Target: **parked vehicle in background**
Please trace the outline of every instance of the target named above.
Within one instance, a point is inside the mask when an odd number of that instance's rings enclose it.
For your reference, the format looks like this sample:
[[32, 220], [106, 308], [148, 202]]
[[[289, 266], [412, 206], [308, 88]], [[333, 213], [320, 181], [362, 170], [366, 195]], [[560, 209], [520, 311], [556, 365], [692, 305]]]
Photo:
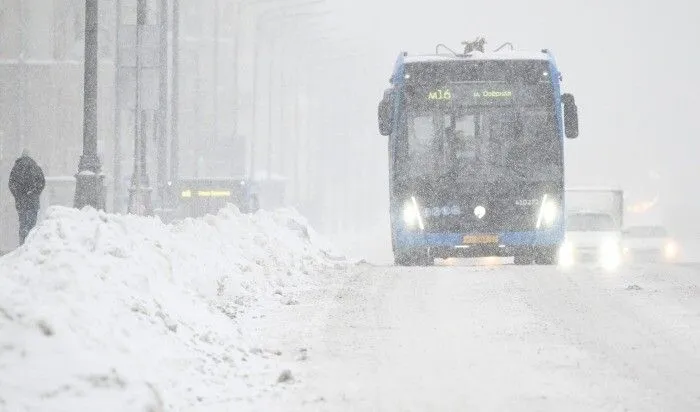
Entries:
[[679, 244], [671, 235], [665, 227], [661, 225], [641, 225], [629, 227], [623, 232], [623, 244], [626, 261], [634, 262], [674, 262], [679, 258], [680, 250]]
[[215, 214], [229, 203], [235, 205], [244, 213], [253, 213], [260, 208], [257, 185], [249, 180], [237, 177], [186, 177], [180, 179], [171, 189], [171, 195], [175, 200], [174, 219], [183, 219], [189, 217], [199, 217], [209, 214]]
[[565, 242], [560, 250], [559, 261], [560, 265], [568, 267], [577, 264], [597, 264], [609, 270], [613, 270], [621, 264], [623, 252], [622, 237], [624, 206], [622, 189], [614, 188], [566, 188], [566, 205], [567, 213]]
[[573, 213], [567, 216], [567, 226], [566, 239], [560, 254], [560, 265], [571, 266], [575, 264], [598, 264], [607, 269], [614, 269], [621, 263], [622, 253], [622, 234], [612, 215], [604, 212], [593, 211]]

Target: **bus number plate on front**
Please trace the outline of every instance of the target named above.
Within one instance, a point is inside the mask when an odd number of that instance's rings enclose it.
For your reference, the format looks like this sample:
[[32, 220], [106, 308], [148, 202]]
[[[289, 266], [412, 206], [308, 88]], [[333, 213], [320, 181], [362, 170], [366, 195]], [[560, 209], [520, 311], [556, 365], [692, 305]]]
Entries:
[[462, 242], [464, 244], [483, 244], [498, 243], [498, 235], [465, 235]]

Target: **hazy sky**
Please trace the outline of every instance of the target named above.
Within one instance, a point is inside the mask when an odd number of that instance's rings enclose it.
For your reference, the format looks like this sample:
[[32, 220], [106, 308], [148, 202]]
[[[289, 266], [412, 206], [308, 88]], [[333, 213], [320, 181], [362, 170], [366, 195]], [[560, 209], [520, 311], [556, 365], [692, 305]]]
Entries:
[[692, 0], [641, 1], [605, 0], [500, 0], [478, 1], [436, 0], [428, 2], [411, 2], [391, 0], [335, 0], [332, 7], [337, 8], [337, 24], [367, 44], [378, 56], [371, 79], [378, 83], [376, 94], [378, 100], [397, 54], [403, 49], [413, 53], [432, 53], [437, 42], [443, 42], [459, 50], [461, 40], [484, 36], [489, 49], [508, 41], [514, 43], [518, 48], [536, 50], [547, 48], [553, 52], [564, 77], [563, 88], [575, 95], [579, 109], [581, 134], [578, 140], [566, 142], [569, 184], [620, 184], [634, 196], [640, 195], [641, 188], [651, 192], [650, 170], [658, 172], [665, 185], [664, 200], [671, 208], [683, 203], [700, 210], [700, 198], [689, 193], [700, 173], [700, 123], [700, 96], [700, 61], [696, 51], [700, 42], [700, 3]]

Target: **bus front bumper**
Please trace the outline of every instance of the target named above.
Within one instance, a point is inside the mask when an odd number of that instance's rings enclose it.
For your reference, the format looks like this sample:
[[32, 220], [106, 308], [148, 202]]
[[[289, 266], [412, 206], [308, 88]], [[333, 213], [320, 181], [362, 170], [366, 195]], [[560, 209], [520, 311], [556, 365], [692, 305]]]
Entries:
[[564, 237], [564, 230], [551, 229], [550, 230], [515, 232], [504, 232], [497, 234], [463, 233], [429, 233], [404, 231], [398, 234], [396, 241], [396, 247], [403, 249], [422, 249], [429, 248], [434, 257], [448, 257], [461, 256], [466, 257], [489, 256], [511, 256], [532, 250], [536, 248], [557, 248], [562, 244]]

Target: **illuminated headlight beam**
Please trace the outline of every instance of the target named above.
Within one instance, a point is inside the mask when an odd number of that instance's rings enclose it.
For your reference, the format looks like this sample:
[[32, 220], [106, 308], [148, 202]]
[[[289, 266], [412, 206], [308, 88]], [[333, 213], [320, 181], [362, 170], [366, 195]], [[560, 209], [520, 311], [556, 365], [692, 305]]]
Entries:
[[676, 258], [678, 254], [678, 247], [676, 243], [672, 241], [671, 241], [667, 243], [666, 243], [663, 248], [664, 257], [667, 259], [671, 260]]
[[417, 201], [414, 196], [412, 196], [410, 202], [404, 206], [403, 214], [404, 220], [407, 225], [412, 226], [417, 223], [420, 230], [424, 230], [424, 223], [421, 215], [419, 206]]
[[541, 203], [538, 215], [536, 226], [537, 229], [540, 229], [543, 223], [548, 226], [552, 225], [556, 219], [558, 214], [558, 208], [556, 202], [548, 199], [548, 195], [544, 193]]
[[411, 199], [414, 208], [416, 212], [418, 223], [420, 230], [424, 230], [424, 225], [419, 206], [415, 197], [416, 196], [412, 196]]

